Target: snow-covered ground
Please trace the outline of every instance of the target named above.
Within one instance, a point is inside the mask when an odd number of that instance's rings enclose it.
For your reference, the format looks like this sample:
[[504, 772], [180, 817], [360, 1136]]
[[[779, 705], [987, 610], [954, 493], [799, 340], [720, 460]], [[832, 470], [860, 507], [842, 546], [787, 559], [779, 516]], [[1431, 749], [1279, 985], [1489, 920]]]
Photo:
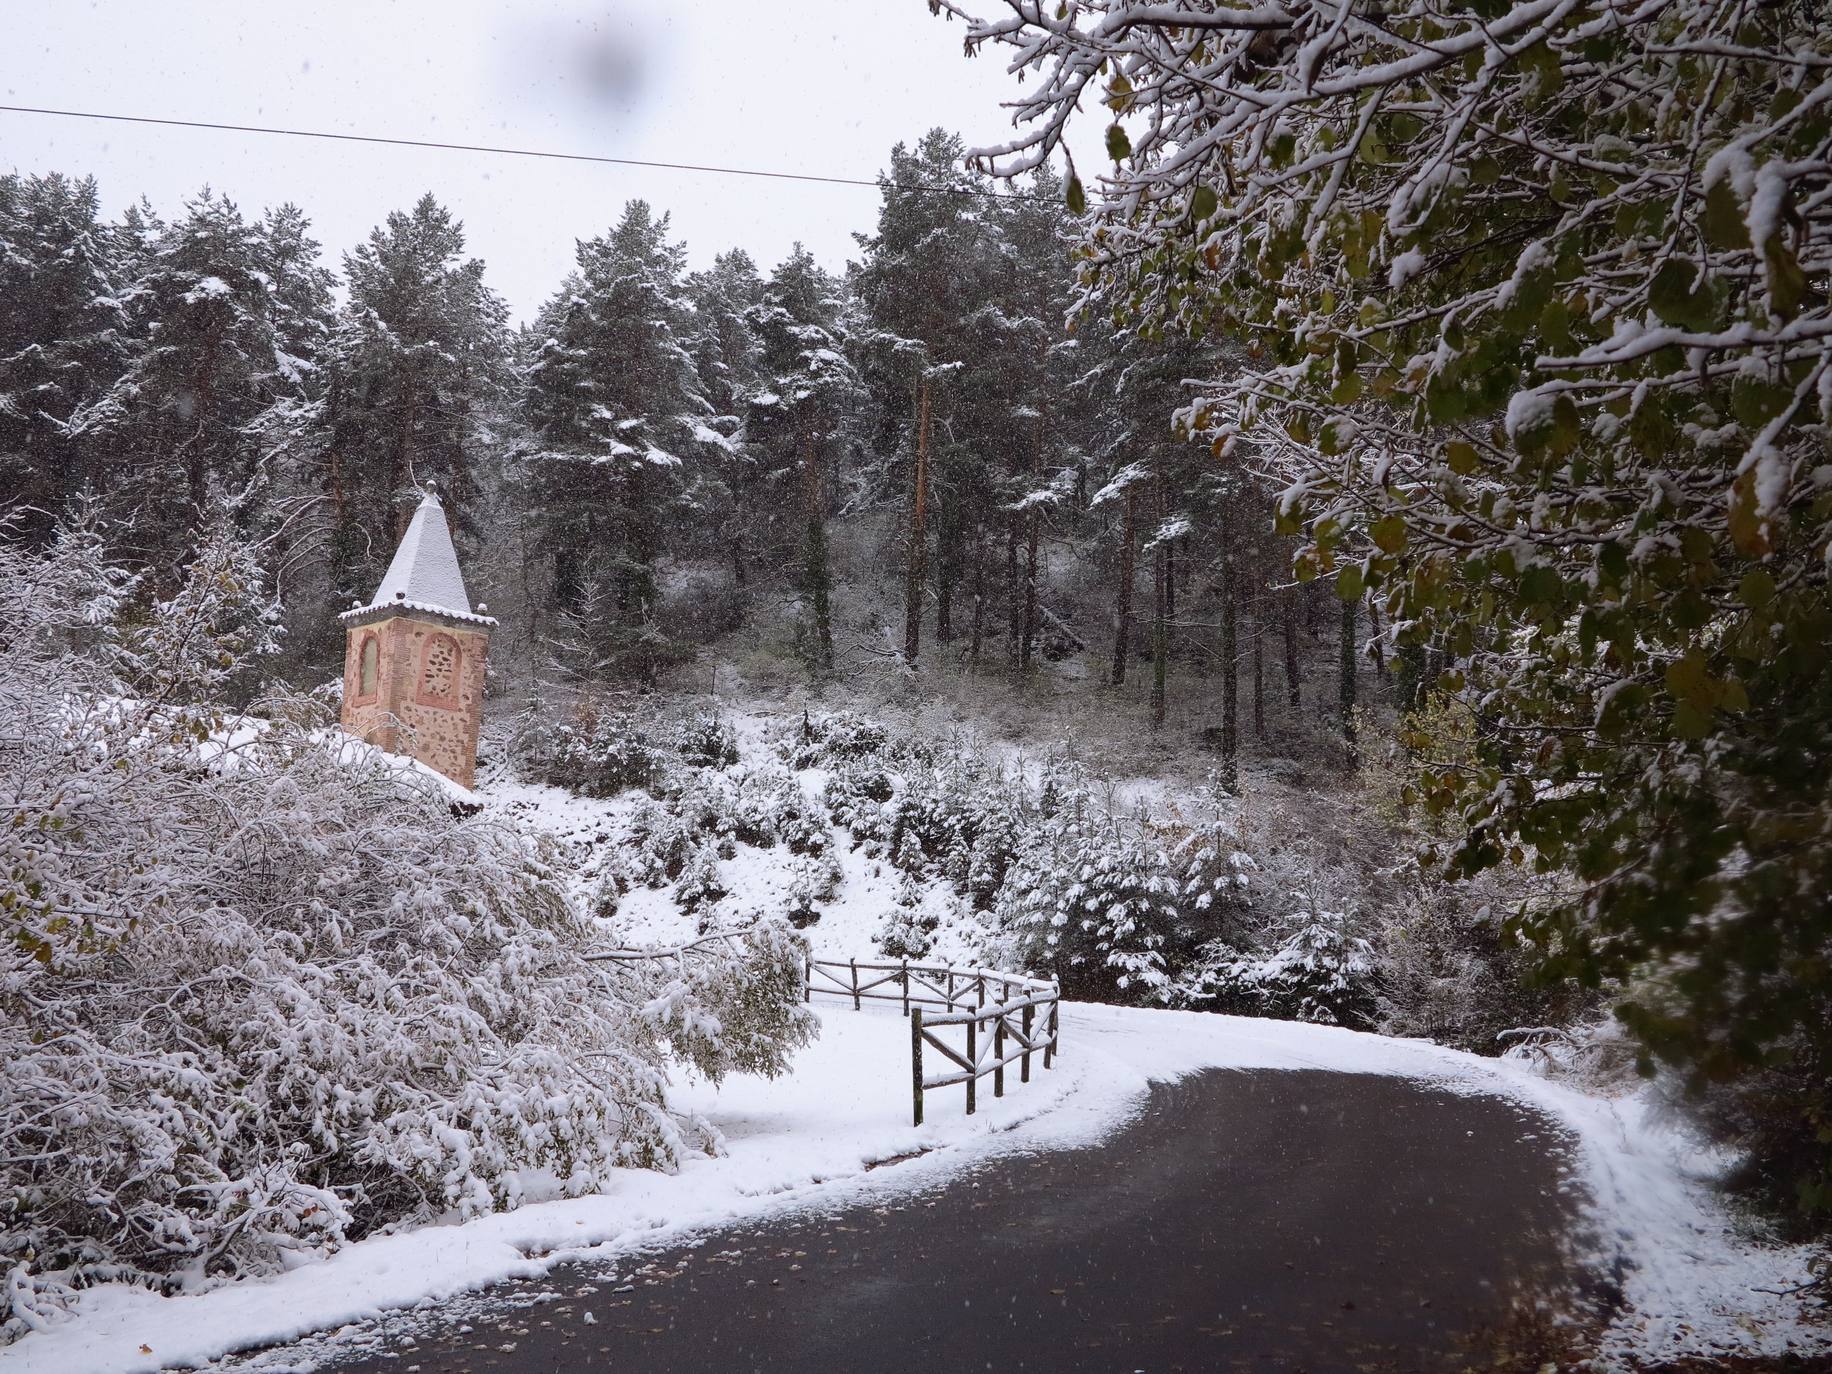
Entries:
[[[1627, 1306], [1607, 1340], [1613, 1368], [1692, 1353], [1832, 1350], [1832, 1329], [1804, 1326], [1795, 1301], [1779, 1294], [1807, 1278], [1805, 1250], [1757, 1245], [1742, 1235], [1708, 1186], [1719, 1159], [1658, 1122], [1645, 1096], [1603, 1100], [1539, 1075], [1523, 1064], [1484, 1059], [1426, 1044], [1288, 1022], [1076, 1005], [1064, 1010], [1062, 1061], [998, 1101], [982, 1091], [980, 1114], [965, 1118], [959, 1088], [931, 1094], [924, 1127], [909, 1124], [907, 1023], [889, 1007], [856, 1013], [837, 1000], [820, 1007], [824, 1034], [780, 1081], [731, 1078], [721, 1088], [686, 1080], [673, 1093], [678, 1105], [703, 1113], [726, 1139], [722, 1157], [692, 1160], [677, 1176], [631, 1170], [601, 1195], [530, 1203], [512, 1212], [368, 1239], [276, 1277], [168, 1299], [125, 1287], [87, 1292], [74, 1319], [0, 1351], [0, 1374], [105, 1374], [197, 1365], [224, 1354], [320, 1332], [388, 1310], [423, 1306], [503, 1278], [536, 1276], [558, 1260], [589, 1253], [616, 1263], [644, 1248], [789, 1208], [833, 1205], [934, 1186], [994, 1150], [1068, 1148], [1108, 1132], [1141, 1105], [1150, 1082], [1209, 1068], [1308, 1068], [1407, 1076], [1463, 1091], [1499, 1094], [1536, 1107], [1570, 1129], [1600, 1263], [1620, 1273]], [[494, 815], [555, 834], [580, 896], [589, 896], [635, 800], [591, 801], [555, 788], [497, 779], [479, 793]], [[837, 842], [843, 881], [807, 933], [819, 956], [868, 958], [896, 882], [892, 869]], [[786, 852], [743, 848], [721, 864], [731, 919], [776, 904], [790, 876]], [[607, 944], [673, 943], [696, 928], [663, 891], [636, 889], [606, 926]], [[953, 906], [931, 961], [976, 962], [979, 930]], [[761, 721], [738, 718], [745, 755], [761, 752]], [[814, 770], [798, 775], [811, 792], [821, 781]]]
[[5, 1374], [124, 1374], [200, 1364], [232, 1351], [295, 1338], [395, 1309], [427, 1305], [502, 1278], [537, 1276], [556, 1262], [588, 1253], [611, 1260], [725, 1224], [815, 1204], [825, 1207], [929, 1187], [992, 1151], [1073, 1147], [1114, 1128], [1142, 1103], [1149, 1082], [1209, 1068], [1311, 1068], [1405, 1076], [1460, 1091], [1495, 1093], [1533, 1105], [1570, 1129], [1604, 1263], [1623, 1262], [1628, 1311], [1608, 1340], [1622, 1361], [1700, 1351], [1759, 1353], [1828, 1348], [1830, 1332], [1803, 1326], [1788, 1300], [1765, 1293], [1803, 1280], [1804, 1253], [1742, 1242], [1689, 1169], [1694, 1161], [1683, 1143], [1652, 1125], [1634, 1102], [1606, 1102], [1544, 1080], [1520, 1065], [1487, 1060], [1426, 1044], [1294, 1023], [1083, 1005], [1064, 1010], [1062, 1060], [999, 1100], [984, 1092], [979, 1115], [964, 1117], [960, 1090], [931, 1093], [924, 1127], [909, 1124], [907, 1023], [891, 1009], [852, 1011], [838, 1002], [822, 1008], [823, 1036], [782, 1080], [731, 1079], [722, 1088], [687, 1082], [677, 1098], [708, 1116], [726, 1137], [725, 1156], [693, 1161], [676, 1176], [632, 1170], [600, 1196], [529, 1204], [513, 1212], [370, 1239], [274, 1278], [171, 1299], [117, 1287], [86, 1293], [75, 1319], [0, 1352]]

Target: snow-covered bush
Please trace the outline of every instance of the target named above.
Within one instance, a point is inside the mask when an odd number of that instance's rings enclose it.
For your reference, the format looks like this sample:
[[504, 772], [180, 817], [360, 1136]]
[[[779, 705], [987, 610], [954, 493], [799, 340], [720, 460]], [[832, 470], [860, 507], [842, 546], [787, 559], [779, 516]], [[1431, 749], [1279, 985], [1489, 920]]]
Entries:
[[558, 720], [541, 719], [522, 730], [515, 744], [519, 762], [529, 776], [591, 796], [608, 797], [633, 789], [664, 791], [681, 756], [665, 742], [658, 745], [658, 723], [610, 703], [587, 697], [569, 718]]
[[806, 943], [779, 919], [754, 922], [742, 931], [697, 942], [673, 956], [649, 963], [650, 977], [661, 983], [643, 1006], [643, 1018], [656, 1029], [674, 1054], [715, 1084], [732, 1071], [776, 1077], [784, 1071], [791, 1053], [813, 1041], [819, 1030], [818, 1018], [802, 1004]]
[[695, 768], [718, 769], [735, 764], [738, 760], [736, 735], [731, 725], [716, 714], [707, 710], [688, 714], [675, 724], [673, 733], [676, 750], [687, 764]]
[[854, 761], [880, 755], [889, 743], [889, 736], [883, 725], [852, 712], [841, 712], [821, 717], [805, 716], [798, 733], [786, 743], [785, 752], [792, 767], [798, 770], [814, 767], [833, 767], [842, 761]]
[[701, 844], [693, 850], [672, 890], [672, 894], [681, 911], [691, 914], [701, 913], [727, 895], [728, 890], [718, 868], [718, 855], [712, 845]]
[[799, 856], [791, 867], [787, 898], [787, 916], [793, 926], [800, 928], [819, 920], [818, 904], [830, 900], [836, 893], [842, 878], [842, 871], [837, 860], [830, 852]]
[[[125, 612], [132, 581], [112, 575], [80, 536], [68, 535], [48, 559], [0, 545], [0, 717], [6, 721], [0, 823], [0, 1225], [0, 1340], [50, 1320], [70, 1285], [126, 1277], [165, 1286], [275, 1268], [288, 1257], [404, 1220], [514, 1205], [531, 1177], [571, 1194], [599, 1188], [617, 1166], [674, 1167], [687, 1152], [717, 1145], [703, 1126], [669, 1112], [662, 1095], [671, 1053], [706, 1069], [777, 1069], [808, 1033], [786, 927], [680, 980], [657, 971], [614, 974], [582, 957], [592, 930], [567, 901], [544, 842], [488, 820], [456, 818], [441, 793], [370, 750], [349, 750], [303, 698], [228, 721], [192, 697], [199, 669], [235, 671], [226, 604], [247, 590], [223, 585], [209, 559], [177, 595]], [[163, 620], [189, 604], [200, 633], [180, 637]]]
[[1321, 1023], [1359, 1027], [1370, 1023], [1374, 1008], [1374, 961], [1371, 943], [1354, 933], [1356, 924], [1350, 914], [1316, 909], [1306, 904], [1303, 894], [1292, 894], [1298, 905], [1275, 933], [1276, 942], [1265, 955], [1245, 954], [1217, 941], [1206, 947], [1189, 975], [1190, 1001], [1198, 1006], [1211, 999], [1222, 1009]]
[[695, 848], [695, 828], [675, 808], [645, 797], [633, 812], [629, 821], [627, 864], [631, 879], [653, 889], [659, 889], [680, 876]]
[[876, 936], [876, 946], [882, 954], [891, 959], [919, 959], [928, 955], [933, 947], [935, 932], [939, 924], [939, 917], [925, 906], [922, 890], [913, 871], [905, 870], [899, 884], [895, 900]]
[[1100, 813], [1085, 792], [1077, 791], [1033, 827], [1011, 865], [994, 911], [997, 920], [1012, 940], [1021, 966], [1054, 972], [1068, 997], [1133, 1002], [1155, 1000], [1170, 978], [1165, 952], [1178, 926], [1179, 885], [1163, 840], [1139, 820]]
[[851, 832], [854, 845], [870, 849], [885, 844], [890, 834], [890, 817], [887, 812], [887, 804], [894, 794], [894, 785], [889, 771], [874, 759], [837, 761], [825, 782], [822, 794], [832, 823]]

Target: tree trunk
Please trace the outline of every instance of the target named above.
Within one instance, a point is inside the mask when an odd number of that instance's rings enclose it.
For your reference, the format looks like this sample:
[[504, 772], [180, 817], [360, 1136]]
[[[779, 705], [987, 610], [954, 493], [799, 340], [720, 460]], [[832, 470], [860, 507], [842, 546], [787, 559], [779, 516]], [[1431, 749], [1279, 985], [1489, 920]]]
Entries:
[[1124, 684], [1129, 657], [1132, 628], [1136, 552], [1136, 500], [1132, 487], [1128, 486], [1125, 492], [1119, 551], [1114, 617], [1115, 635], [1110, 681], [1115, 687]]
[[969, 656], [971, 662], [977, 666], [982, 649], [984, 628], [986, 541], [984, 526], [975, 529], [974, 546], [974, 580], [973, 609]]
[[1355, 726], [1355, 715], [1358, 658], [1356, 646], [1357, 628], [1357, 601], [1352, 599], [1342, 602], [1340, 646], [1340, 683], [1339, 687], [1340, 725], [1345, 748], [1347, 767], [1352, 770], [1357, 764]]
[[1006, 553], [1005, 590], [1007, 617], [1007, 647], [1009, 661], [1017, 663], [1023, 625], [1022, 595], [1020, 585], [1018, 549], [1019, 539], [1019, 524], [1017, 516], [1008, 514], [1006, 518]]
[[[1168, 541], [1160, 538], [1153, 545], [1153, 566], [1154, 588], [1152, 637], [1153, 671], [1150, 699], [1151, 723], [1154, 731], [1161, 730], [1166, 718], [1169, 641], [1168, 611], [1169, 605], [1169, 576]], [[1164, 480], [1161, 474], [1157, 485], [1157, 516], [1161, 526], [1167, 510], [1167, 498]]]
[[[1030, 669], [1033, 651], [1039, 633], [1039, 608], [1038, 575], [1041, 514], [1039, 505], [1033, 500], [1026, 511], [1027, 547], [1022, 630], [1019, 655], [1020, 670], [1025, 673]], [[1043, 472], [1043, 417], [1038, 415], [1033, 464], [1033, 497]]]
[[1297, 639], [1298, 621], [1297, 592], [1293, 589], [1287, 589], [1281, 599], [1280, 619], [1283, 638], [1284, 658], [1288, 700], [1294, 717], [1301, 711], [1301, 682]]
[[916, 457], [911, 496], [906, 569], [906, 609], [904, 655], [907, 663], [914, 667], [919, 657], [923, 598], [926, 569], [926, 534], [929, 432], [930, 422], [930, 381], [925, 377], [920, 384]]
[[1265, 735], [1265, 719], [1264, 698], [1265, 680], [1264, 663], [1265, 653], [1264, 614], [1267, 600], [1266, 591], [1263, 585], [1256, 590], [1253, 618], [1253, 670], [1254, 726], [1256, 738], [1263, 739]]
[[[1221, 598], [1220, 652], [1222, 659], [1222, 697], [1221, 782], [1231, 792], [1238, 787], [1238, 697], [1236, 577], [1234, 552], [1230, 547], [1223, 555]], [[1224, 541], [1230, 537], [1224, 530]]]
[[806, 527], [805, 580], [813, 616], [814, 645], [814, 667], [824, 672], [833, 670], [834, 660], [830, 599], [831, 578], [825, 539], [823, 489], [816, 442], [810, 426], [804, 433], [804, 510]]

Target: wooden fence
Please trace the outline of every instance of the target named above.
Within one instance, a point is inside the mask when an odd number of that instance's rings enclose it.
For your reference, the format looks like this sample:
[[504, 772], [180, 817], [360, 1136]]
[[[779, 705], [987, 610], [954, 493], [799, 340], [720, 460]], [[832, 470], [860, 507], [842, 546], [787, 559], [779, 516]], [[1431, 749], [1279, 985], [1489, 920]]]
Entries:
[[[1004, 1095], [1006, 1066], [1018, 1063], [1021, 1082], [1029, 1082], [1032, 1054], [1041, 1052], [1044, 1069], [1051, 1068], [1059, 1051], [1059, 989], [1055, 982], [987, 970], [922, 965], [818, 960], [808, 958], [805, 971], [805, 1000], [819, 994], [850, 998], [856, 1011], [867, 1001], [896, 1002], [911, 1022], [913, 1122], [923, 1124], [925, 1091], [964, 1083], [967, 1115], [977, 1110], [977, 1081], [991, 1074], [996, 1098]], [[944, 1070], [930, 1077], [924, 1070], [925, 1046], [934, 1050], [944, 1062]], [[952, 1028], [964, 1029], [964, 1044], [939, 1033]]]

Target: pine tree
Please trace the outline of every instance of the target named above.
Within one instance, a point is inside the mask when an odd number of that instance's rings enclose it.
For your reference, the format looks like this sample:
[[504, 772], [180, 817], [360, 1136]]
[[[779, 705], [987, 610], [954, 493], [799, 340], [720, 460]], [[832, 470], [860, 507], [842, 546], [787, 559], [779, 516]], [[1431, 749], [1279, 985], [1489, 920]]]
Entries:
[[106, 395], [128, 366], [134, 346], [122, 296], [123, 268], [114, 235], [98, 218], [98, 195], [94, 180], [73, 181], [60, 175], [25, 177], [0, 175], [0, 486], [19, 507], [14, 531], [36, 543], [47, 539], [81, 494], [95, 492], [107, 476], [94, 461], [93, 447], [73, 440], [71, 428], [100, 396]]
[[331, 508], [331, 588], [335, 606], [369, 595], [411, 515], [416, 490], [434, 482], [461, 535], [472, 531], [485, 469], [496, 454], [496, 423], [508, 380], [506, 306], [485, 284], [482, 260], [465, 257], [464, 227], [429, 194], [406, 212], [394, 212], [343, 260], [349, 294], [331, 340], [320, 481]]
[[799, 561], [799, 582], [806, 613], [804, 639], [809, 666], [823, 672], [833, 669], [834, 655], [826, 526], [831, 497], [832, 463], [851, 449], [863, 388], [848, 352], [841, 288], [799, 243], [773, 273], [747, 320], [758, 347], [758, 383], [749, 400], [747, 433], [752, 434], [775, 507], [793, 509], [797, 515], [786, 523], [795, 535], [768, 541]]
[[114, 387], [75, 419], [69, 430], [93, 455], [99, 445], [119, 466], [121, 477], [108, 490], [109, 503], [146, 557], [173, 572], [189, 556], [189, 531], [213, 509], [228, 508], [246, 529], [260, 520], [268, 493], [265, 433], [275, 401], [284, 393], [264, 239], [260, 226], [246, 221], [234, 203], [207, 190], [186, 204], [184, 216], [160, 230], [137, 280], [129, 288], [131, 326], [142, 343]]
[[692, 318], [680, 282], [683, 249], [668, 238], [668, 218], [636, 199], [609, 234], [578, 243], [576, 271], [536, 321], [539, 344], [525, 379], [524, 404], [534, 443], [520, 460], [521, 498], [542, 530], [550, 554], [553, 602], [561, 609], [576, 608], [594, 582], [609, 587], [615, 615], [598, 629], [612, 671], [650, 679], [672, 650], [654, 627], [657, 563], [670, 544], [676, 517], [718, 476], [706, 458], [730, 443], [706, 422], [710, 411], [686, 341]]

